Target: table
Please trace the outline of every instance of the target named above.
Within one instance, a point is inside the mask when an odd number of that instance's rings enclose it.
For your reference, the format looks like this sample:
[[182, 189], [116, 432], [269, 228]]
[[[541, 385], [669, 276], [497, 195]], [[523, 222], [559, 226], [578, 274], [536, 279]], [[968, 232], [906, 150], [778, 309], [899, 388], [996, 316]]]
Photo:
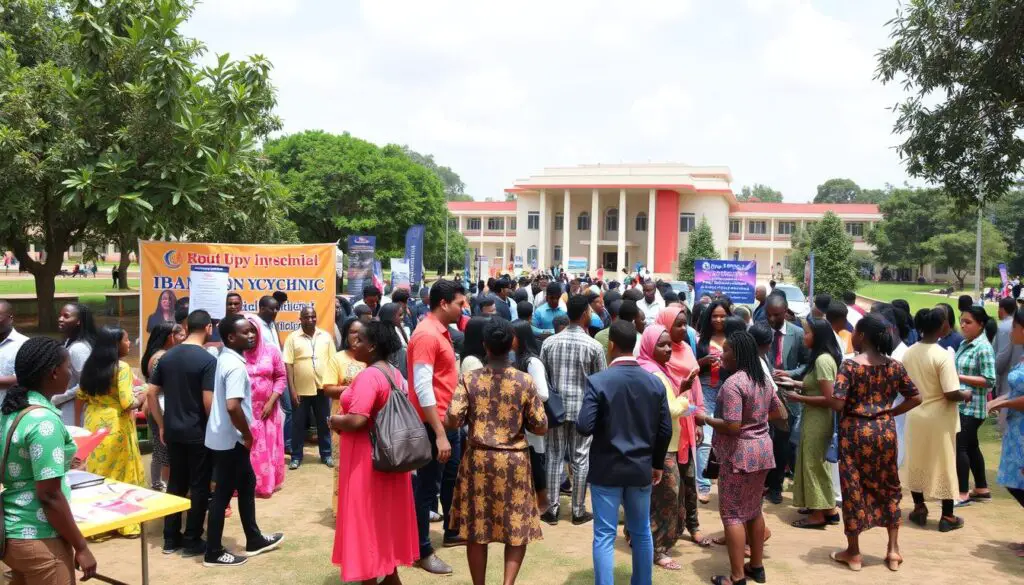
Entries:
[[[107, 479], [103, 484], [72, 490], [70, 505], [77, 524], [83, 536], [88, 537], [112, 531], [133, 524], [141, 524], [190, 509], [190, 500], [183, 498]], [[148, 546], [144, 525], [141, 534], [141, 563], [142, 585], [149, 585]]]

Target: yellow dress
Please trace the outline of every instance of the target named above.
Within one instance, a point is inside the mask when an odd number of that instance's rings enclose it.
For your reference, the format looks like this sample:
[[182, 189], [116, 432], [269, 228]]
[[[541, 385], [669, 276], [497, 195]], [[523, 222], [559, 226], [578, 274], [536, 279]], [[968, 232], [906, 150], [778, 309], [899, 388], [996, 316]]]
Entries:
[[[336, 353], [328, 364], [328, 368], [324, 375], [323, 385], [340, 385], [346, 390], [357, 374], [367, 366], [363, 363], [356, 360], [350, 356], [345, 349]], [[331, 455], [334, 462], [332, 509], [333, 515], [337, 518], [338, 500], [338, 491], [339, 471], [338, 467], [339, 455], [339, 441], [340, 435], [335, 432], [331, 432]], [[340, 409], [341, 401], [340, 397], [331, 401], [331, 415], [343, 414]]]
[[918, 342], [909, 348], [903, 356], [903, 363], [909, 375], [921, 394], [922, 403], [907, 413], [906, 432], [906, 466], [908, 470], [907, 487], [913, 492], [923, 493], [927, 498], [946, 499], [955, 499], [959, 498], [956, 468], [956, 436], [960, 429], [959, 403], [945, 399], [944, 393], [960, 390], [960, 384], [954, 359], [949, 352], [937, 344]]
[[[103, 427], [110, 428], [110, 433], [90, 455], [86, 462], [87, 471], [121, 482], [141, 487], [145, 487], [145, 475], [131, 408], [135, 401], [132, 385], [132, 375], [130, 367], [120, 360], [114, 382], [107, 394], [92, 396], [79, 389], [76, 397], [86, 404], [84, 424], [89, 431], [96, 431]], [[123, 527], [118, 532], [125, 536], [135, 536], [142, 532], [139, 524]]]

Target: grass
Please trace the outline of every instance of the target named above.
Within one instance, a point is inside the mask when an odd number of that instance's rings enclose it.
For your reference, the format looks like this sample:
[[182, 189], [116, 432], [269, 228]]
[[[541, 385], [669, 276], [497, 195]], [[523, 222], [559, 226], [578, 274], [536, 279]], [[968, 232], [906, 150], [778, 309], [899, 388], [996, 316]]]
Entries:
[[[77, 278], [59, 277], [55, 280], [56, 292], [82, 295], [90, 293], [94, 295], [119, 291], [112, 287], [109, 275], [107, 277], [87, 278]], [[7, 294], [35, 294], [35, 282], [31, 279], [0, 279], [0, 296]], [[135, 278], [128, 281], [129, 287], [135, 291], [139, 288], [139, 279]]]
[[[890, 302], [895, 299], [904, 299], [909, 303], [912, 315], [920, 309], [933, 307], [939, 303], [945, 302], [956, 307], [958, 297], [961, 293], [956, 291], [948, 297], [944, 295], [932, 294], [928, 292], [944, 287], [941, 284], [892, 283], [861, 281], [856, 292], [862, 296], [881, 301]], [[985, 306], [990, 314], [994, 316], [996, 309], [996, 303], [987, 302]]]

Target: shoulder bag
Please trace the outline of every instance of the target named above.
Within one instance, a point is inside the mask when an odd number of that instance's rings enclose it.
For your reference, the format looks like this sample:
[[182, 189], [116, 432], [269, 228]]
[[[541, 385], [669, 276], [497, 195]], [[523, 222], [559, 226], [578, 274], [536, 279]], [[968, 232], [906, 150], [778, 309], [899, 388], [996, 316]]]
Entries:
[[[41, 407], [37, 405], [29, 405], [20, 412], [14, 419], [6, 438], [2, 456], [0, 459], [0, 480], [7, 469], [7, 458], [11, 446], [13, 435], [21, 421], [30, 411]], [[6, 546], [5, 513], [2, 495], [0, 497], [0, 558], [4, 557]]]
[[398, 473], [414, 471], [424, 466], [433, 459], [432, 448], [423, 423], [406, 394], [397, 388], [390, 374], [383, 368], [375, 366], [385, 377], [390, 385], [390, 392], [384, 407], [378, 412], [369, 433], [372, 449], [372, 465], [377, 471]]

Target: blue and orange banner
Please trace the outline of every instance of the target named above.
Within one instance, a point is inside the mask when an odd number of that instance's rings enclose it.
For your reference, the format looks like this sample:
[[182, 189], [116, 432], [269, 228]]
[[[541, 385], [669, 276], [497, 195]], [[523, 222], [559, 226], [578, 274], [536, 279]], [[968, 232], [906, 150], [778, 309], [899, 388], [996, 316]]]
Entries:
[[195, 265], [227, 266], [229, 272], [228, 289], [242, 296], [244, 312], [256, 314], [260, 297], [283, 291], [289, 299], [279, 309], [277, 324], [283, 338], [299, 328], [299, 312], [307, 305], [316, 308], [321, 327], [334, 319], [336, 244], [262, 245], [150, 241], [140, 241], [140, 320], [144, 347], [150, 324], [165, 320], [168, 313], [173, 316], [176, 299], [188, 296], [191, 267]]

